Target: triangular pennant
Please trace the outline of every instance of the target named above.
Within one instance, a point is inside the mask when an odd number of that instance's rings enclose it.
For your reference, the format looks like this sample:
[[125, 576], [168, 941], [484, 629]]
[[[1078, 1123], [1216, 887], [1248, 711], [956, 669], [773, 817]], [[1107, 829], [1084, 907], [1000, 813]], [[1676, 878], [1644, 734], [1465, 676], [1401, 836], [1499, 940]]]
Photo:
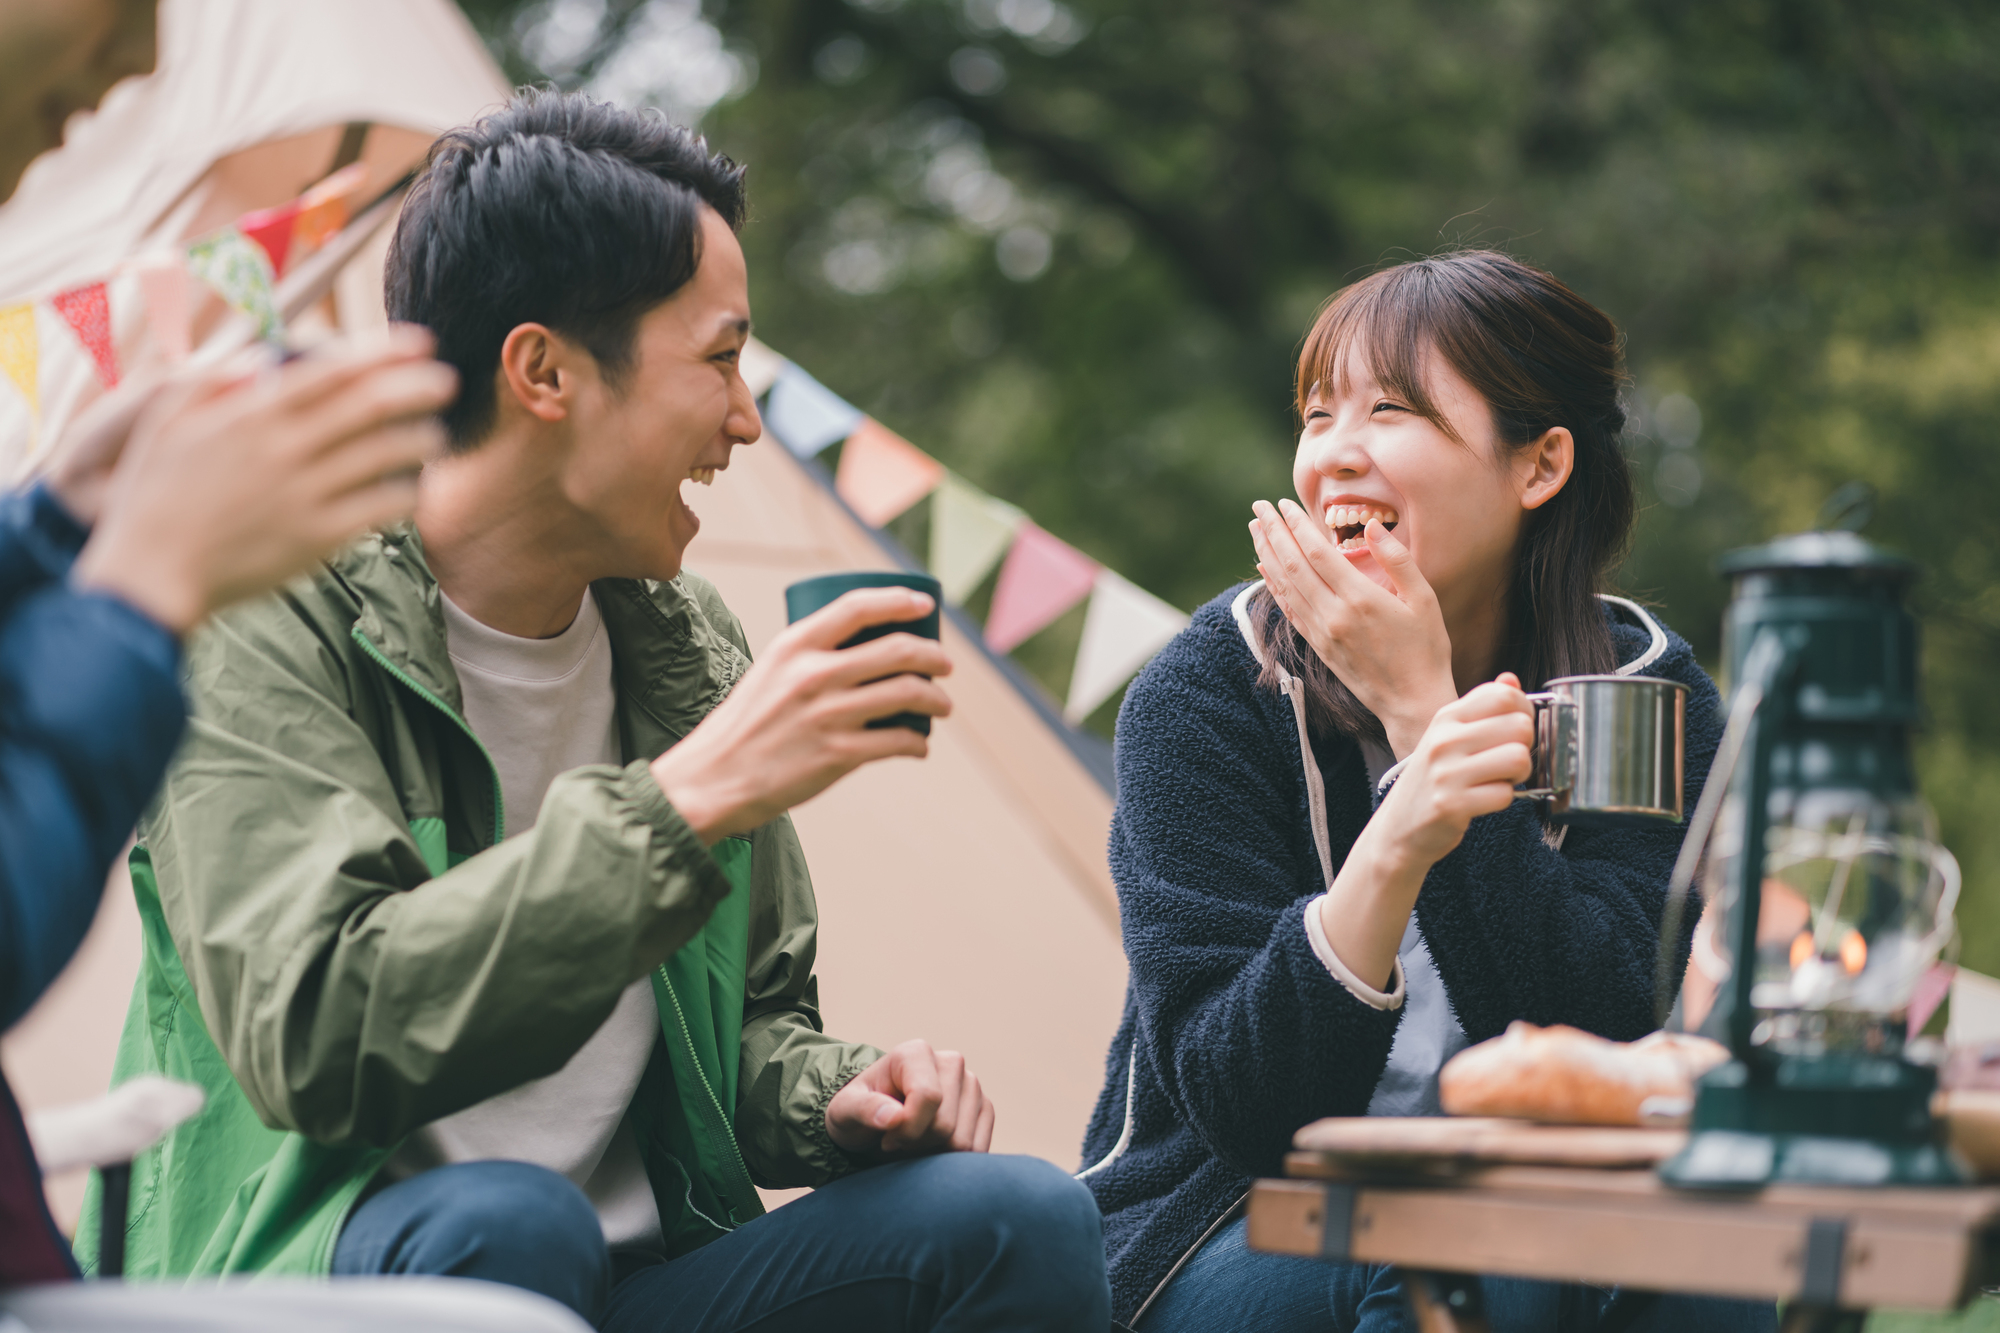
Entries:
[[1935, 961], [1918, 977], [1907, 1013], [1907, 1040], [1915, 1040], [1951, 991], [1956, 969], [1954, 965]]
[[1106, 568], [1097, 573], [1074, 666], [1064, 716], [1072, 723], [1081, 723], [1190, 622], [1187, 615]]
[[800, 458], [813, 456], [854, 432], [864, 415], [791, 362], [785, 362], [771, 387], [764, 414], [765, 425], [785, 447]]
[[107, 287], [104, 282], [96, 282], [58, 294], [49, 303], [76, 334], [93, 359], [98, 377], [106, 389], [114, 388], [119, 381], [120, 373], [112, 338]]
[[865, 419], [843, 445], [835, 480], [836, 490], [864, 522], [880, 528], [911, 507], [937, 487], [945, 472], [943, 465], [873, 419]]
[[301, 210], [301, 201], [294, 200], [280, 206], [244, 214], [235, 224], [238, 231], [261, 248], [267, 257], [273, 274], [280, 275], [285, 271], [292, 244], [294, 227]]
[[760, 398], [770, 390], [787, 362], [785, 358], [754, 337], [749, 337], [740, 353], [738, 367], [753, 396]]
[[192, 293], [190, 287], [191, 277], [181, 255], [151, 255], [134, 266], [150, 339], [170, 365], [176, 365], [187, 358], [191, 351]]
[[364, 165], [357, 161], [328, 176], [300, 196], [291, 235], [290, 254], [295, 259], [317, 248], [345, 225], [350, 213], [350, 200], [365, 184], [368, 173]]
[[28, 303], [0, 309], [0, 370], [18, 389], [26, 399], [32, 417], [39, 421], [38, 367], [39, 363], [39, 346], [33, 306]]
[[1100, 567], [1091, 559], [1027, 520], [1015, 532], [1014, 540], [1000, 573], [985, 630], [986, 643], [996, 652], [1007, 653], [1063, 614], [1090, 592]]
[[230, 306], [251, 316], [258, 326], [258, 336], [270, 342], [283, 336], [283, 323], [275, 305], [273, 270], [264, 251], [232, 226], [196, 241], [188, 250], [188, 270], [214, 288]]
[[945, 600], [952, 605], [962, 604], [1006, 552], [1018, 527], [1026, 520], [1022, 511], [977, 489], [954, 474], [946, 473], [936, 491], [931, 506], [930, 569], [940, 581]]

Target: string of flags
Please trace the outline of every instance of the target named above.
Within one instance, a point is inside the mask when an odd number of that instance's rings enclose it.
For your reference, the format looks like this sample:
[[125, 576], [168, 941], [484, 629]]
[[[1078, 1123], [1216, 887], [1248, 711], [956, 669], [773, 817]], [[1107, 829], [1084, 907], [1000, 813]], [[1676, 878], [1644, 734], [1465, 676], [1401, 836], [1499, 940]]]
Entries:
[[765, 430], [795, 455], [805, 459], [843, 442], [835, 477], [836, 492], [863, 521], [879, 529], [927, 498], [931, 501], [929, 566], [949, 603], [960, 606], [998, 565], [999, 571], [983, 635], [990, 649], [1007, 654], [1087, 598], [1082, 637], [1072, 669], [1064, 715], [1074, 725], [1106, 701], [1188, 623], [1190, 617], [1042, 529], [1022, 510], [982, 491], [912, 444], [848, 403], [792, 362], [752, 338], [742, 354], [740, 368], [753, 393], [763, 399]]
[[50, 398], [51, 355], [65, 342], [82, 353], [100, 390], [115, 388], [126, 370], [119, 343], [129, 352], [142, 342], [171, 366], [188, 358], [192, 349], [194, 319], [204, 290], [214, 292], [229, 308], [250, 316], [262, 338], [274, 339], [284, 332], [276, 301], [276, 281], [342, 228], [367, 180], [367, 169], [357, 163], [333, 173], [297, 198], [279, 206], [250, 213], [181, 247], [150, 251], [125, 260], [102, 278], [37, 299], [0, 305], [0, 376], [12, 384], [26, 408], [32, 454]]

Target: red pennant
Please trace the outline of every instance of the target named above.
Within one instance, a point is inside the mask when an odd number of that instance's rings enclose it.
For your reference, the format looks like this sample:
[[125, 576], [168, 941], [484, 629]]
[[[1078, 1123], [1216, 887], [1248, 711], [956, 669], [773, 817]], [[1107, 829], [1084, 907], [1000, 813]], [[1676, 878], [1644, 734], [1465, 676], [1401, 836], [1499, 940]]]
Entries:
[[1007, 653], [1060, 616], [1090, 593], [1100, 568], [1096, 562], [1030, 522], [1021, 523], [1000, 573], [985, 630], [986, 643], [997, 652]]
[[66, 291], [51, 298], [50, 304], [73, 330], [94, 361], [97, 374], [105, 389], [115, 388], [120, 378], [120, 370], [112, 339], [106, 283], [100, 281]]
[[291, 248], [295, 223], [302, 206], [298, 199], [280, 206], [245, 214], [238, 220], [237, 227], [244, 235], [261, 247], [269, 258], [274, 275], [282, 275]]

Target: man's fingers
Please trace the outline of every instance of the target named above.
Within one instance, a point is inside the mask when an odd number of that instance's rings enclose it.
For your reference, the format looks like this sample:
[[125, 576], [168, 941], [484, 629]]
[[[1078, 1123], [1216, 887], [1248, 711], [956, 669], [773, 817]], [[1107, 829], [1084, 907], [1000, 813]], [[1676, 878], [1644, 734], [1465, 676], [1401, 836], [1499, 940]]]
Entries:
[[885, 677], [909, 673], [928, 676], [946, 676], [953, 670], [951, 660], [939, 641], [900, 631], [845, 649], [834, 650], [824, 662], [827, 685], [833, 688], [848, 688]]
[[976, 1150], [978, 1132], [984, 1117], [983, 1089], [976, 1075], [967, 1070], [963, 1078], [949, 1145], [951, 1151], [963, 1152]]
[[934, 1054], [926, 1042], [912, 1041], [899, 1046], [889, 1072], [902, 1096], [903, 1119], [885, 1137], [884, 1148], [905, 1146], [920, 1140], [929, 1132], [940, 1105], [941, 1093], [939, 1074]]
[[879, 625], [918, 620], [929, 614], [934, 606], [933, 598], [907, 587], [854, 589], [790, 627], [780, 639], [791, 639], [797, 646], [833, 649], [864, 629]]
[[864, 727], [866, 723], [907, 711], [936, 718], [948, 717], [952, 710], [951, 701], [940, 686], [919, 676], [900, 675], [861, 685], [843, 693], [832, 708], [821, 716], [837, 728], [845, 730]]
[[929, 1131], [924, 1137], [933, 1142], [951, 1143], [957, 1135], [962, 1108], [962, 1101], [967, 1077], [963, 1057], [957, 1051], [937, 1051], [934, 1056], [939, 1078], [939, 1103]]
[[996, 1121], [996, 1110], [994, 1105], [989, 1099], [983, 1102], [971, 1149], [974, 1152], [984, 1153], [989, 1151]]

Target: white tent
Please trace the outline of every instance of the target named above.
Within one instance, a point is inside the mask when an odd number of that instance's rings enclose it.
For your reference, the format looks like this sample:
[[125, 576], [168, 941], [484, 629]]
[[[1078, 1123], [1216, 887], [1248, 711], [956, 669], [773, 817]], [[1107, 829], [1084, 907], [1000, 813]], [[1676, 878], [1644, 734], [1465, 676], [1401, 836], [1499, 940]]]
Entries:
[[[967, 636], [948, 624], [956, 714], [937, 728], [929, 760], [875, 765], [795, 812], [821, 902], [821, 998], [830, 1031], [886, 1045], [915, 1035], [964, 1052], [1000, 1108], [995, 1149], [1035, 1153], [1072, 1168], [1123, 995], [1125, 971], [1105, 850], [1111, 799], [1064, 729]], [[421, 157], [432, 136], [500, 101], [505, 84], [448, 0], [164, 0], [161, 71], [151, 80], [116, 90], [93, 122], [74, 126], [70, 145], [36, 166], [0, 217], [0, 302], [41, 297], [102, 275], [119, 260], [155, 245], [182, 243], [244, 212], [289, 200], [334, 164], [349, 124], [371, 123], [361, 159], [384, 188]], [[823, 485], [774, 442], [739, 451], [736, 465], [692, 499], [705, 521], [688, 563], [717, 582], [758, 648], [781, 627], [783, 585], [826, 570], [888, 567], [888, 554]], [[39, 1007], [0, 1042], [0, 1062], [29, 1110], [82, 1100], [104, 1091], [139, 952], [136, 916], [120, 869], [87, 946]], [[58, 331], [45, 338], [41, 439], [96, 391], [87, 354]], [[326, 316], [345, 326], [380, 320], [381, 243], [352, 263]], [[30, 465], [29, 417], [0, 382], [0, 467]], [[141, 325], [119, 318], [112, 293], [120, 359], [138, 365], [148, 353]], [[82, 1182], [51, 1182], [58, 1216], [74, 1217]]]

